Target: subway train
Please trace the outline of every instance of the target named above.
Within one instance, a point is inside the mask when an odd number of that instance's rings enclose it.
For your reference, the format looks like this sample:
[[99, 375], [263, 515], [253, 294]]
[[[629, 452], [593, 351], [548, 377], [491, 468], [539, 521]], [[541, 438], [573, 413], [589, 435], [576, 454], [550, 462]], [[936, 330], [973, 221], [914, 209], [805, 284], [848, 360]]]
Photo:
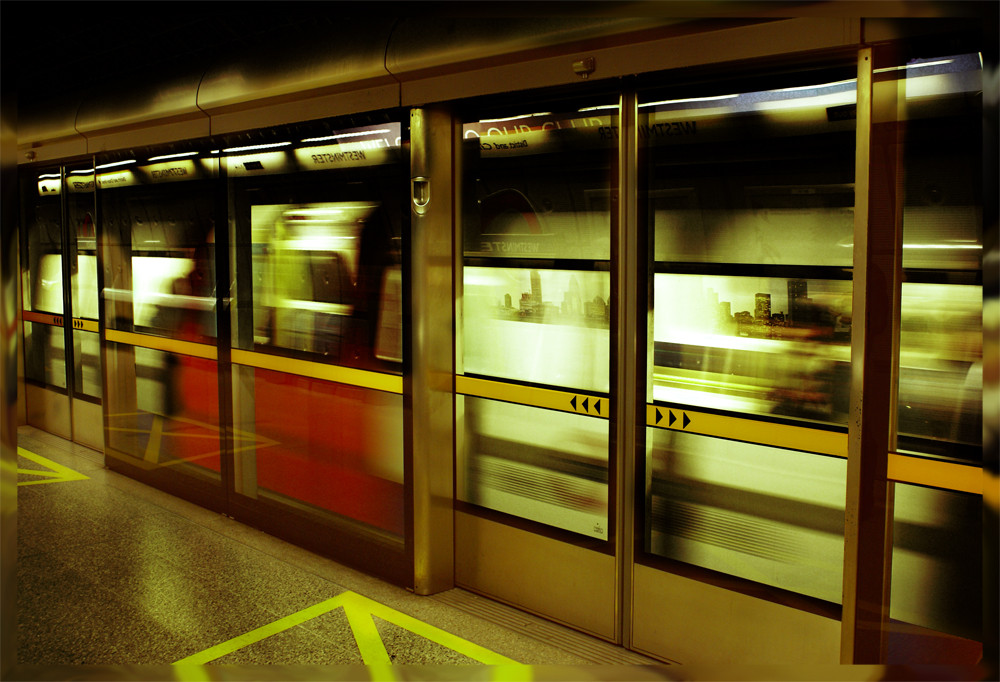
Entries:
[[[974, 27], [837, 16], [790, 18], [531, 18], [489, 27], [473, 18], [374, 19], [336, 46], [303, 45], [296, 24], [262, 48], [221, 53], [189, 73], [155, 72], [141, 83], [85, 93], [71, 112], [26, 106], [19, 138], [21, 281], [26, 421], [103, 451], [109, 467], [424, 594], [460, 586], [664, 660], [712, 661], [709, 642], [731, 642], [737, 661], [838, 662], [849, 587], [849, 456], [859, 356], [865, 350], [854, 309], [861, 301], [893, 331], [884, 370], [893, 378], [881, 416], [891, 426], [889, 488], [888, 632], [921, 631], [978, 642], [982, 637], [983, 322], [982, 38]], [[856, 287], [868, 213], [891, 212], [899, 224], [894, 280]], [[884, 134], [871, 116], [892, 117], [896, 155], [867, 147]], [[662, 611], [701, 614], [682, 627], [662, 623]], [[757, 618], [774, 624], [767, 632], [748, 634]], [[880, 181], [896, 178], [891, 202]]]

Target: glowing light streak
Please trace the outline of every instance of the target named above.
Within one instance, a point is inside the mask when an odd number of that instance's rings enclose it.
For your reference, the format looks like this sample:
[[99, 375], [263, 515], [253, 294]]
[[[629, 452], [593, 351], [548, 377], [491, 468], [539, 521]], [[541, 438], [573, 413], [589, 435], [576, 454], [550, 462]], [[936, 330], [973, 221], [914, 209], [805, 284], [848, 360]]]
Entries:
[[186, 152], [180, 153], [170, 154], [152, 157], [148, 159], [149, 162], [189, 157], [196, 156], [199, 152]]
[[341, 133], [323, 137], [309, 138], [301, 140], [302, 143], [307, 143], [327, 141], [336, 139], [366, 136], [391, 133], [392, 131], [386, 128], [369, 131], [355, 132]]
[[226, 148], [221, 151], [224, 153], [233, 153], [257, 150], [278, 148], [292, 145], [292, 142], [280, 142], [278, 143], [274, 143], [254, 145], [247, 146]]

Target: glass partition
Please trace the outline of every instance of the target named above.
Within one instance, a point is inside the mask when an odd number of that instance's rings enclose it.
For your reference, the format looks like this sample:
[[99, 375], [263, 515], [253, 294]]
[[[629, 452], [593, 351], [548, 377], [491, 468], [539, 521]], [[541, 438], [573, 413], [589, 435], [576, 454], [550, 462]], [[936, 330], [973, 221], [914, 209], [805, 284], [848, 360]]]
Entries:
[[602, 540], [611, 538], [608, 504], [609, 403], [611, 355], [611, 272], [612, 176], [617, 150], [618, 105], [597, 99], [570, 110], [560, 103], [557, 112], [504, 115], [496, 110], [467, 120], [463, 125], [462, 284], [458, 354], [459, 374], [472, 383], [457, 382], [461, 434], [457, 457], [457, 498], [475, 509], [486, 509]]
[[408, 216], [406, 198], [407, 183], [402, 126], [397, 120], [358, 128], [343, 128], [331, 120], [282, 131], [280, 142], [222, 149], [233, 219], [231, 239], [233, 392], [235, 489], [240, 496], [329, 523], [351, 520], [353, 532], [364, 527], [401, 543], [404, 535], [404, 424], [402, 377], [405, 359], [403, 325], [405, 287], [404, 246]]
[[106, 330], [108, 454], [143, 469], [171, 469], [218, 486], [221, 482], [222, 435], [220, 430], [217, 352], [215, 233], [216, 225], [215, 181], [219, 162], [208, 153], [184, 152], [150, 157], [134, 156], [107, 160], [96, 167], [101, 200], [100, 209], [103, 229], [104, 309]]
[[882, 69], [876, 73], [876, 87], [895, 88], [906, 123], [904, 145], [903, 268], [901, 315], [898, 426], [900, 450], [964, 461], [982, 461], [982, 165], [982, 64], [978, 53], [934, 58], [915, 59], [897, 67]]
[[650, 312], [647, 397], [651, 416], [646, 432], [644, 553], [649, 561], [668, 559], [834, 603], [841, 602], [846, 462], [821, 443], [846, 426], [850, 385], [850, 364], [856, 79], [852, 67], [658, 91], [639, 95], [639, 139], [648, 179], [641, 195], [650, 234]]

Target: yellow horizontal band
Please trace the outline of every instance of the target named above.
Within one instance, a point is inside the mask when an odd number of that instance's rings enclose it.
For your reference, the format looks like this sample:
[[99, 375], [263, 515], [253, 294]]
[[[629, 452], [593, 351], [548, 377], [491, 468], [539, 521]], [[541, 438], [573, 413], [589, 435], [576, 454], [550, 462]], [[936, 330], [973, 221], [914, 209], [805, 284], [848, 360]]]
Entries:
[[99, 333], [99, 322], [95, 320], [77, 318], [73, 318], [72, 325], [74, 330], [79, 330], [96, 333]]
[[64, 316], [46, 313], [42, 313], [31, 311], [22, 311], [22, 317], [23, 321], [62, 327], [64, 323]]
[[213, 360], [217, 360], [218, 356], [216, 346], [149, 335], [139, 334], [110, 329], [105, 329], [105, 337], [109, 341], [184, 355]]
[[658, 406], [647, 404], [647, 425], [655, 427], [778, 447], [841, 457], [846, 457], [848, 440], [846, 433], [775, 423], [749, 418], [731, 417], [684, 408]]
[[888, 480], [904, 483], [923, 485], [938, 488], [982, 495], [984, 491], [984, 476], [982, 467], [965, 465], [910, 456], [890, 452], [888, 460], [887, 471]]
[[309, 361], [236, 349], [232, 349], [231, 358], [234, 364], [286, 373], [399, 394], [403, 392], [402, 376]]
[[607, 419], [609, 415], [610, 404], [608, 399], [578, 393], [520, 385], [468, 377], [457, 375], [455, 379], [455, 391], [460, 394], [497, 400], [529, 406], [587, 415]]

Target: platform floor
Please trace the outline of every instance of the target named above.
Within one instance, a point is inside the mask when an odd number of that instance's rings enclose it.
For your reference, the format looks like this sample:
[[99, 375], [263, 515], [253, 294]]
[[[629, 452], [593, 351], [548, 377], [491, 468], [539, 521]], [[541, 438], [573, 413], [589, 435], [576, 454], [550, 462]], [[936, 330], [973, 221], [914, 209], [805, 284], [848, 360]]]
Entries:
[[890, 679], [983, 679], [981, 668], [934, 668], [930, 678], [908, 666], [845, 666], [828, 668], [732, 667], [668, 665], [460, 589], [423, 598], [104, 468], [102, 454], [31, 427], [18, 430], [16, 600], [5, 599], [4, 610], [17, 601], [17, 667], [5, 679], [185, 680], [492, 680], [510, 682], [551, 680]]
[[186, 664], [281, 665], [432, 665], [525, 664], [532, 665], [655, 664], [659, 662], [458, 589], [430, 597], [420, 597], [106, 469], [102, 454], [31, 427], [19, 428], [17, 555], [18, 664], [45, 666], [117, 666]]

